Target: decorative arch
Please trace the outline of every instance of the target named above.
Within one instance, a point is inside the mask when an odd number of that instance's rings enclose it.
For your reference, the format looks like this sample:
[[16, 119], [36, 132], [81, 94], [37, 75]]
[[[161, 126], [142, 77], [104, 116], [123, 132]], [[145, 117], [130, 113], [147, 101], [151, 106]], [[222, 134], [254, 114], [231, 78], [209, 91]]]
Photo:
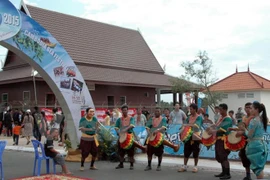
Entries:
[[81, 109], [85, 109], [87, 107], [94, 107], [94, 105], [86, 84], [80, 72], [72, 59], [62, 45], [43, 27], [33, 19], [17, 9], [9, 0], [0, 0], [0, 44], [8, 49], [24, 60], [33, 67], [37, 71], [50, 87], [57, 98], [66, 118], [68, 125], [67, 130], [70, 136], [71, 142], [73, 147], [77, 146], [80, 134], [78, 127], [81, 116]]

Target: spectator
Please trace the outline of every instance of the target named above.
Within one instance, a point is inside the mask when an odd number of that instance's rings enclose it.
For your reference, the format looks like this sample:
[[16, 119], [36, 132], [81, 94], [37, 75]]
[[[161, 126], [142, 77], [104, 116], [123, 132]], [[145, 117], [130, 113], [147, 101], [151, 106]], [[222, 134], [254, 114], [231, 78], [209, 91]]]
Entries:
[[58, 129], [54, 128], [53, 127], [50, 131], [49, 135], [48, 135], [46, 140], [44, 144], [44, 148], [46, 156], [53, 158], [54, 162], [62, 167], [62, 172], [67, 175], [71, 175], [72, 173], [68, 170], [66, 165], [65, 162], [64, 158], [59, 152], [54, 149], [54, 145], [53, 142], [55, 138], [58, 138], [59, 134]]
[[242, 107], [239, 107], [237, 113], [236, 112], [235, 117], [237, 121], [237, 123], [243, 122], [242, 121], [242, 117], [243, 119], [244, 113], [242, 111]]
[[19, 137], [21, 130], [21, 126], [20, 126], [18, 121], [16, 121], [14, 122], [15, 126], [13, 128], [13, 138], [14, 144], [12, 145], [18, 145], [19, 141]]
[[106, 126], [110, 126], [110, 120], [111, 122], [110, 113], [109, 111], [106, 111], [106, 116], [103, 122], [103, 125]]
[[4, 125], [6, 128], [7, 136], [9, 136], [7, 137], [12, 136], [12, 122], [13, 124], [12, 117], [12, 111], [10, 108], [7, 112], [6, 114], [5, 112], [4, 119]]
[[209, 119], [209, 115], [208, 114], [204, 114], [204, 118], [202, 127], [205, 129], [207, 129], [209, 127], [213, 124], [213, 121]]
[[151, 117], [150, 112], [145, 108], [147, 107], [143, 107], [142, 110], [142, 115], [143, 113], [146, 118], [148, 121]]
[[172, 122], [170, 120], [170, 112], [169, 108], [165, 108], [163, 112], [162, 118], [163, 117], [165, 117], [167, 122], [167, 124], [171, 124]]
[[180, 107], [179, 103], [176, 103], [174, 109], [170, 114], [170, 120], [171, 120], [173, 124], [183, 124], [183, 121], [185, 121], [187, 117], [185, 113], [180, 109]]
[[237, 125], [237, 120], [233, 117], [234, 115], [234, 111], [232, 110], [229, 111], [229, 116], [230, 116], [232, 120], [232, 124], [235, 125]]
[[135, 126], [145, 126], [147, 120], [144, 114], [143, 114], [141, 109], [139, 108], [138, 107], [136, 115], [134, 116], [135, 122]]
[[33, 134], [34, 120], [33, 115], [32, 117], [31, 112], [28, 108], [28, 110], [26, 110], [26, 115], [24, 117], [23, 123], [24, 129], [23, 136], [26, 137], [27, 141], [27, 145], [26, 143], [27, 146], [30, 142], [30, 138]]
[[220, 115], [219, 106], [217, 106], [213, 109], [215, 110], [214, 119], [214, 123], [217, 123], [218, 119], [219, 121]]

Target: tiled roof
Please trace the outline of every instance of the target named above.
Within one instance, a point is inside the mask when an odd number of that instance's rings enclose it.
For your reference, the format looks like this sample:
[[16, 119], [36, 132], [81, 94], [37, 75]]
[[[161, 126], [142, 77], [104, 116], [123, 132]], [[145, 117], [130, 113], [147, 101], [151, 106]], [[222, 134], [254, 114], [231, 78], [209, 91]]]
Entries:
[[[38, 22], [50, 32], [64, 47], [75, 62], [81, 62], [93, 65], [101, 65], [111, 67], [124, 68], [134, 70], [140, 70], [158, 73], [165, 73], [142, 36], [139, 31], [128, 29], [94, 21], [73, 16], [64, 14], [27, 5], [29, 11], [32, 18]], [[7, 66], [17, 66], [16, 62], [8, 63]]]
[[255, 90], [270, 89], [270, 81], [256, 74], [249, 71], [245, 72], [237, 72], [225, 78], [210, 86], [210, 90], [213, 91], [232, 91], [251, 90]]
[[8, 70], [0, 71], [0, 84], [10, 83], [12, 81], [16, 80], [18, 81], [26, 79], [24, 78], [29, 78], [31, 77], [31, 73], [32, 69], [30, 66], [25, 66], [27, 67], [20, 67], [22, 68]]

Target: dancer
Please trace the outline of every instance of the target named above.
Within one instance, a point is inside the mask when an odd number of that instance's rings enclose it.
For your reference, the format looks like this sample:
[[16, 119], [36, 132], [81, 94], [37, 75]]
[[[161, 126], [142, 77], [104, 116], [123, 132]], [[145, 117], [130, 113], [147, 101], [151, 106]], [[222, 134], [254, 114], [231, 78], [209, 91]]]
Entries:
[[227, 115], [228, 108], [227, 104], [220, 104], [219, 107], [219, 111], [221, 116], [219, 120], [217, 121], [216, 126], [216, 130], [210, 129], [208, 133], [211, 135], [216, 133], [217, 141], [216, 139], [215, 148], [215, 152], [216, 160], [221, 164], [222, 168], [222, 172], [219, 174], [215, 175], [215, 177], [220, 177], [220, 179], [229, 179], [231, 178], [230, 171], [230, 165], [228, 159], [228, 155], [230, 154], [230, 150], [226, 149], [224, 144], [225, 136], [229, 134], [228, 128], [232, 127], [232, 119]]
[[[246, 144], [244, 148], [239, 151], [239, 156], [241, 160], [242, 164], [246, 171], [246, 177], [242, 180], [251, 180], [250, 169], [250, 165], [251, 165], [249, 160], [246, 155], [246, 149], [245, 151], [248, 141], [246, 141]], [[245, 104], [245, 110], [246, 114], [247, 115], [243, 116], [242, 121], [245, 125], [246, 128], [248, 128], [250, 121], [250, 120], [254, 118], [253, 114], [252, 116], [251, 113], [251, 109], [252, 103], [249, 102]], [[240, 133], [244, 134], [245, 130], [245, 128], [230, 128], [230, 130], [239, 131], [243, 131], [238, 133], [239, 135]]]
[[94, 165], [96, 157], [97, 157], [98, 149], [99, 144], [96, 135], [96, 130], [98, 126], [98, 121], [96, 117], [94, 115], [95, 112], [93, 108], [87, 108], [86, 111], [86, 116], [81, 118], [80, 122], [79, 123], [79, 130], [83, 131], [82, 132], [81, 141], [80, 139], [81, 158], [81, 166], [80, 170], [83, 171], [84, 169], [84, 164], [85, 160], [88, 156], [90, 153], [92, 156], [92, 158], [90, 168], [92, 170], [97, 170], [97, 169]]
[[[245, 131], [245, 134], [248, 138], [248, 143], [246, 147], [246, 155], [250, 162], [251, 163], [250, 168], [254, 173], [257, 177], [257, 179], [262, 179], [264, 178], [264, 174], [263, 170], [267, 160], [268, 152], [267, 146], [264, 140], [263, 141], [263, 136], [266, 131], [267, 127], [267, 121], [268, 123], [266, 110], [264, 105], [256, 101], [252, 104], [251, 113], [254, 117], [250, 122], [248, 128], [249, 129]], [[237, 135], [241, 136], [244, 132], [239, 131]]]
[[[121, 108], [123, 116], [121, 117], [123, 118], [118, 118], [115, 124], [115, 128], [117, 133], [119, 136], [123, 135], [130, 136], [132, 141], [133, 138], [134, 140], [133, 134], [133, 130], [131, 130], [135, 127], [135, 123], [134, 118], [128, 115], [128, 107], [127, 105], [123, 105]], [[118, 153], [120, 157], [120, 164], [115, 168], [118, 169], [124, 168], [123, 161], [124, 163], [124, 157], [127, 153], [130, 161], [130, 170], [133, 170], [134, 166], [133, 167], [134, 159], [134, 151], [135, 146], [134, 144], [129, 147], [125, 147], [121, 146], [121, 144], [118, 140]], [[128, 144], [134, 143], [131, 141]]]
[[[167, 124], [166, 123], [167, 120], [161, 116], [161, 109], [158, 107], [156, 107], [155, 112], [155, 117], [147, 121], [146, 127], [147, 133], [148, 131], [148, 136], [153, 135], [151, 134], [158, 136], [158, 134], [162, 136], [164, 136], [164, 132], [166, 129]], [[161, 166], [163, 151], [164, 147], [162, 142], [160, 145], [155, 147], [149, 143], [147, 144], [147, 148], [148, 164], [146, 168], [145, 167], [145, 171], [151, 170], [152, 169], [151, 165], [152, 157], [154, 154], [158, 157], [158, 165], [156, 170], [159, 171], [161, 171]], [[149, 140], [150, 139], [146, 140], [149, 141]]]
[[[178, 172], [182, 172], [187, 171], [187, 164], [191, 153], [193, 153], [194, 163], [194, 167], [192, 171], [192, 172], [196, 173], [198, 170], [197, 166], [199, 158], [200, 146], [200, 142], [198, 138], [196, 140], [191, 137], [189, 140], [184, 143], [184, 164], [178, 171]], [[188, 126], [192, 128], [193, 132], [193, 135], [191, 136], [195, 136], [199, 137], [203, 119], [201, 115], [197, 114], [197, 110], [198, 108], [196, 104], [191, 104], [190, 107], [190, 114], [191, 114], [186, 120], [186, 124], [183, 124], [183, 128], [184, 127]]]

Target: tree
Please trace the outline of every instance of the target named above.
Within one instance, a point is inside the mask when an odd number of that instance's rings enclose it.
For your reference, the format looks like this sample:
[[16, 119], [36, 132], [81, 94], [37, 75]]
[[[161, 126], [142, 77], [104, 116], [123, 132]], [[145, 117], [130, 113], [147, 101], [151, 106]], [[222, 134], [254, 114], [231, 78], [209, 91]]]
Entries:
[[189, 83], [190, 80], [196, 80], [199, 86], [201, 86], [202, 91], [201, 94], [203, 97], [203, 108], [209, 106], [213, 112], [214, 108], [218, 103], [221, 99], [221, 93], [213, 92], [211, 91], [209, 87], [218, 80], [214, 75], [213, 72], [213, 68], [212, 61], [208, 56], [208, 54], [204, 51], [200, 51], [196, 57], [196, 59], [192, 61], [186, 61], [181, 63], [181, 67], [183, 67], [185, 71], [185, 75], [183, 75], [179, 78], [178, 79], [178, 83], [176, 80], [173, 88], [174, 90], [183, 91], [189, 91], [195, 88], [192, 88], [192, 83]]

